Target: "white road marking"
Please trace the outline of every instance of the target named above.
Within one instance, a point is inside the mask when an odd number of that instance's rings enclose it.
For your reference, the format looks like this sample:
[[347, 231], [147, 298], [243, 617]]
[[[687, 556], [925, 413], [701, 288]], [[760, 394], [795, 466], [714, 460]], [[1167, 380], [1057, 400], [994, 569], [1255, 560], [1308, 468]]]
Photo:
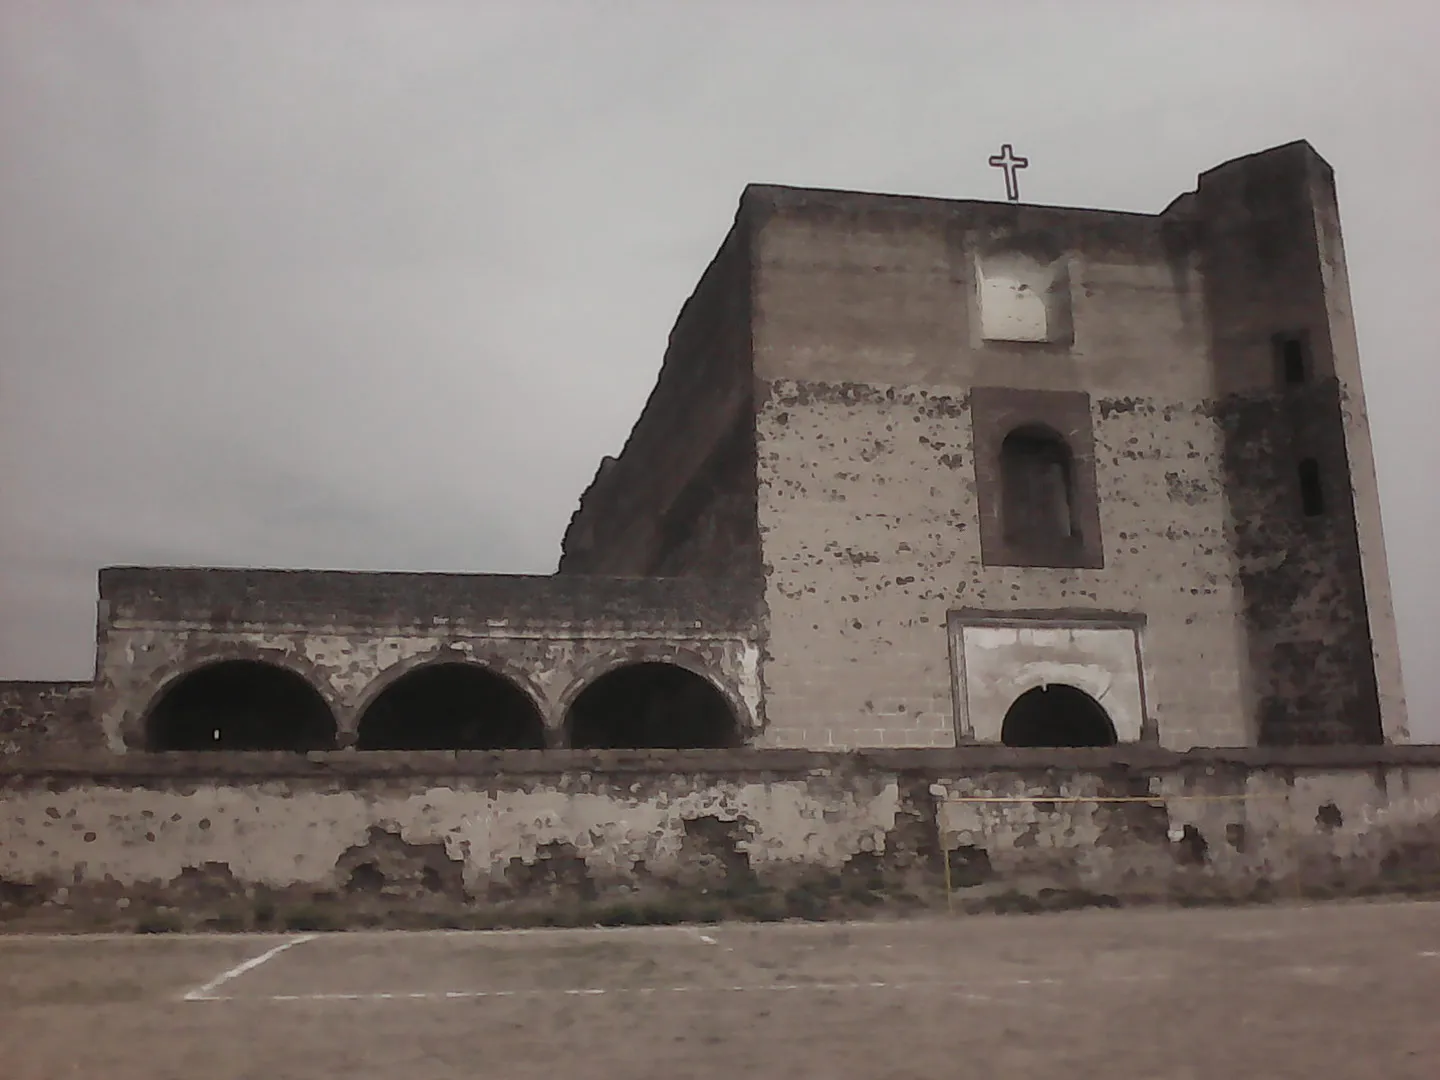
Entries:
[[[185, 1000], [211, 1002], [244, 1000], [281, 1002], [314, 1001], [458, 1000], [515, 997], [523, 998], [673, 994], [712, 993], [765, 993], [807, 990], [829, 992], [872, 990], [961, 990], [978, 984], [955, 982], [868, 982], [829, 982], [741, 985], [684, 985], [665, 987], [641, 987], [449, 991], [396, 993], [320, 993], [261, 995], [253, 997], [225, 995], [186, 996]], [[1061, 980], [1017, 980], [996, 984], [985, 984], [989, 990], [1008, 986], [1059, 985]], [[959, 995], [969, 1000], [990, 1002], [992, 998], [972, 992]]]
[[222, 985], [259, 966], [281, 953], [295, 946], [314, 939], [317, 934], [305, 934], [282, 943], [253, 958], [234, 966], [208, 982], [186, 993], [183, 999], [188, 1001], [221, 1000], [213, 995], [213, 991]]

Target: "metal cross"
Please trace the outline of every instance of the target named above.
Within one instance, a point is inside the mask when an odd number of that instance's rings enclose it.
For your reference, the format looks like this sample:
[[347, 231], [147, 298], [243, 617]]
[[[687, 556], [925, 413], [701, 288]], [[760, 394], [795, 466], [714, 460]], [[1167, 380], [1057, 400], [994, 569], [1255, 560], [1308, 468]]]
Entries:
[[1003, 144], [1000, 154], [989, 158], [989, 166], [1003, 168], [1005, 172], [1006, 191], [1008, 201], [1019, 202], [1018, 178], [1017, 174], [1018, 170], [1028, 167], [1028, 159], [1014, 156], [1011, 144]]

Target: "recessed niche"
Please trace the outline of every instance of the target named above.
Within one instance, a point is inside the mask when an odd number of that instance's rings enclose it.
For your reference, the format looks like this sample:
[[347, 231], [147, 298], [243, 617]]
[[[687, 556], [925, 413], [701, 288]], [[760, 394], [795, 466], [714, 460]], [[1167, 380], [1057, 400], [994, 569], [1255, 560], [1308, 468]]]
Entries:
[[1001, 252], [977, 257], [976, 275], [982, 337], [985, 341], [1035, 343], [1070, 344], [1073, 338], [1069, 260], [1063, 257], [1047, 262], [1018, 252]]

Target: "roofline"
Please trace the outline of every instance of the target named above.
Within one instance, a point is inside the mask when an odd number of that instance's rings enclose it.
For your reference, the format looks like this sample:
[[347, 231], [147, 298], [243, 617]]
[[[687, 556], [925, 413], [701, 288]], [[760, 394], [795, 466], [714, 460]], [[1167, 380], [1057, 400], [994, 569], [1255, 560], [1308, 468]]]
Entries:
[[741, 198], [742, 205], [760, 202], [774, 206], [781, 199], [809, 196], [821, 201], [855, 199], [885, 203], [898, 210], [906, 207], [956, 210], [964, 208], [1007, 208], [1048, 211], [1069, 214], [1095, 215], [1151, 220], [1161, 215], [1150, 212], [1027, 202], [1013, 202], [997, 200], [951, 198], [937, 196], [765, 183], [750, 183], [744, 188]]
[[936, 210], [1010, 208], [1062, 213], [1069, 215], [1101, 215], [1112, 218], [1121, 217], [1142, 220], [1155, 220], [1165, 217], [1184, 196], [1194, 192], [1206, 177], [1256, 158], [1287, 155], [1299, 151], [1304, 151], [1333, 171], [1332, 167], [1308, 140], [1301, 138], [1228, 159], [1197, 174], [1197, 186], [1178, 193], [1161, 211], [1154, 213], [1141, 211], [993, 200], [952, 198], [939, 196], [767, 183], [747, 184], [741, 196], [741, 206], [757, 203], [775, 206], [798, 199], [812, 198], [821, 202], [859, 200], [898, 210], [906, 208]]

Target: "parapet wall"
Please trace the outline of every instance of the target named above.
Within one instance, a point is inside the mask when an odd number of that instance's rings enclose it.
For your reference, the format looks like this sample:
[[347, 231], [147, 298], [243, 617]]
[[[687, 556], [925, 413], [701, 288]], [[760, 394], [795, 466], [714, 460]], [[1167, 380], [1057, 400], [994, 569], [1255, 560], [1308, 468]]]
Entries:
[[99, 749], [102, 743], [99, 725], [94, 722], [91, 710], [93, 686], [89, 681], [0, 681], [0, 755], [55, 753], [72, 754]]
[[1423, 890], [1440, 888], [1440, 747], [1383, 747], [1364, 750], [1027, 751], [998, 748], [829, 754], [798, 751], [595, 752], [260, 755], [169, 755], [9, 761], [0, 777], [7, 811], [0, 823], [0, 908], [15, 926], [477, 925], [835, 915], [873, 906], [1039, 907], [1075, 903], [1190, 902]]
[[600, 628], [639, 626], [661, 628], [681, 623], [727, 629], [750, 624], [755, 614], [755, 589], [707, 580], [566, 575], [462, 574], [211, 568], [113, 567], [100, 570], [98, 594], [110, 621], [201, 623], [211, 626], [253, 624], [327, 627], [404, 628], [583, 625]]

